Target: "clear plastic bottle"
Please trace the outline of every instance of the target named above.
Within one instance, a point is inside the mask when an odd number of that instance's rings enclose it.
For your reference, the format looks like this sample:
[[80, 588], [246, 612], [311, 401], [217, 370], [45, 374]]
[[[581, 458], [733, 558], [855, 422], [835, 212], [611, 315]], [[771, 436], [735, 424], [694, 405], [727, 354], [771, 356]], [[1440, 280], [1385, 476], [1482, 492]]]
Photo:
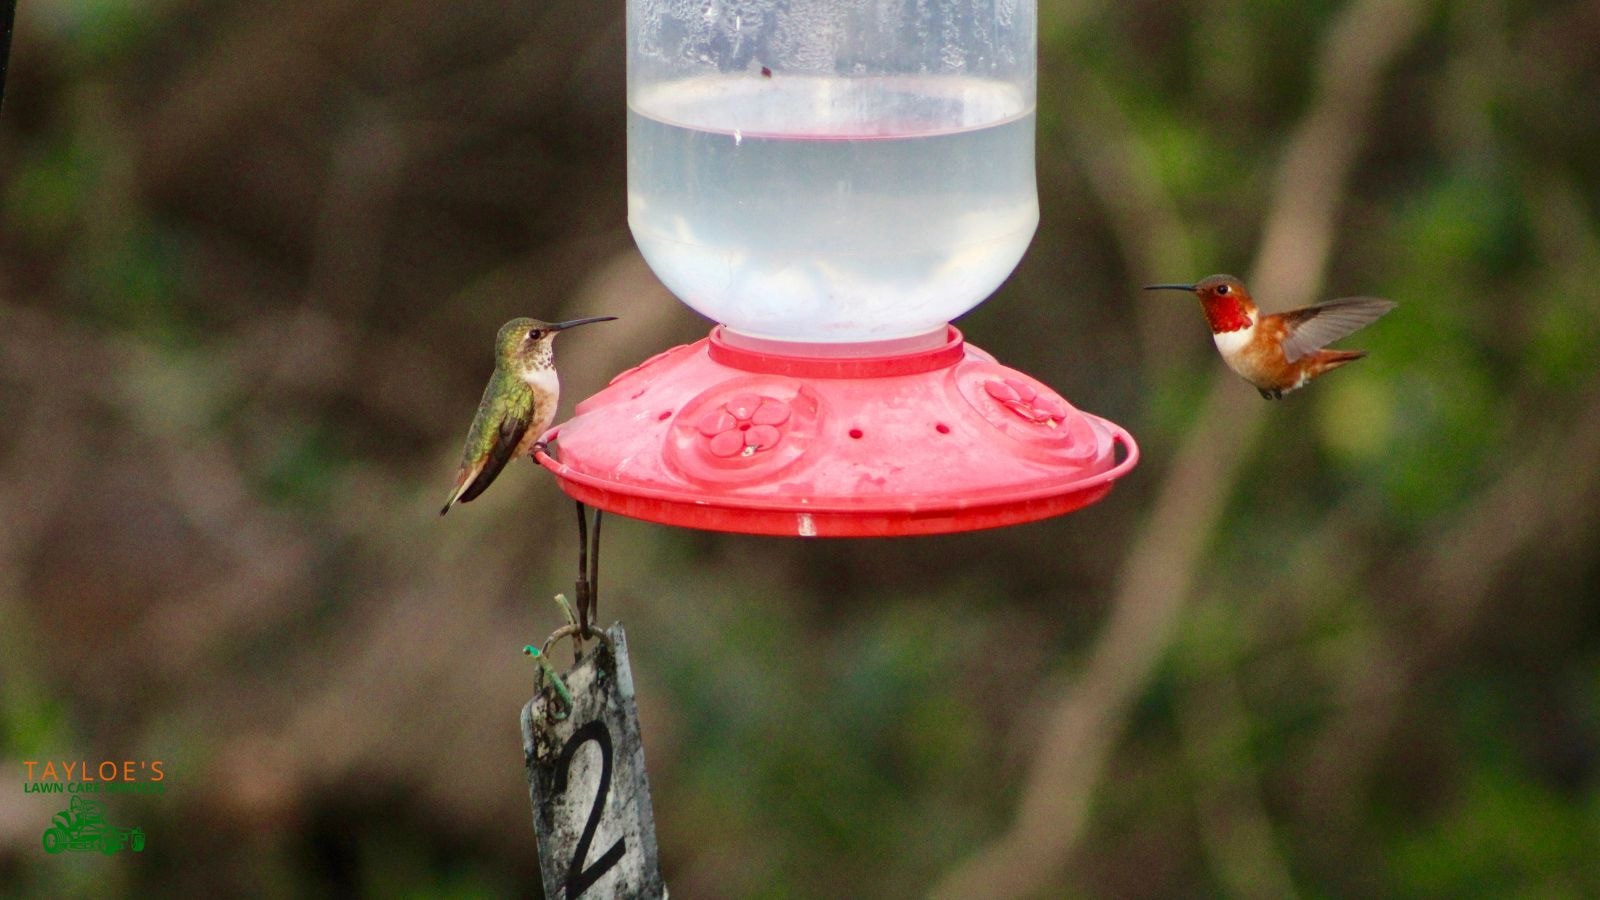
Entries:
[[629, 223], [651, 269], [684, 302], [739, 335], [780, 341], [845, 344], [903, 339], [933, 333], [983, 300], [1008, 276], [1028, 246], [1038, 221], [1034, 168], [1036, 0], [629, 0]]

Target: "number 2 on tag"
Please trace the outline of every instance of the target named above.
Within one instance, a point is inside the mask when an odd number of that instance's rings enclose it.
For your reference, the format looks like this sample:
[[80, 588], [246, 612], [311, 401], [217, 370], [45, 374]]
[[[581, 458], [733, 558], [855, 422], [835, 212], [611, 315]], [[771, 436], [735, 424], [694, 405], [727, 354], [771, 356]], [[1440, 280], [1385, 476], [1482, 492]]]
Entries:
[[597, 744], [601, 752], [601, 770], [597, 791], [565, 877], [567, 898], [577, 898], [619, 862], [626, 852], [625, 838], [620, 838], [592, 865], [585, 867], [584, 863], [604, 812], [611, 783], [613, 749], [611, 736], [603, 721], [594, 720], [579, 728], [567, 741], [558, 759], [553, 790], [559, 795], [567, 790], [569, 771], [577, 751], [582, 745], [591, 741]]

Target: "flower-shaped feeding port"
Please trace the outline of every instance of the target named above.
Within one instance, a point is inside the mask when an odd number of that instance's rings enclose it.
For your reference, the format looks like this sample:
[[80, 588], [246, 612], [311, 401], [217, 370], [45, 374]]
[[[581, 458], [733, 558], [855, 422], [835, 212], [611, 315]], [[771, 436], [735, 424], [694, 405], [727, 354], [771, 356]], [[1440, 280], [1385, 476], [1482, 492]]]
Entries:
[[995, 378], [985, 384], [986, 393], [1016, 414], [1029, 422], [1054, 428], [1059, 426], [1068, 414], [1069, 410], [1064, 404], [1052, 397], [1042, 394], [1033, 386], [1024, 381], [1014, 378]]
[[791, 412], [789, 404], [777, 398], [748, 394], [734, 397], [703, 417], [697, 425], [697, 430], [706, 443], [706, 448], [712, 455], [720, 458], [747, 457], [776, 446], [783, 437], [780, 427], [790, 420]]

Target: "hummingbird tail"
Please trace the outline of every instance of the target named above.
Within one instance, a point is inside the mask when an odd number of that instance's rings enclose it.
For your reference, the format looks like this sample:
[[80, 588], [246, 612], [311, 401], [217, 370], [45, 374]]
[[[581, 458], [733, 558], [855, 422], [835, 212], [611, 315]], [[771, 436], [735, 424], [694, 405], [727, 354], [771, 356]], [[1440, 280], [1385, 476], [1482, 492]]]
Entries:
[[1305, 381], [1320, 376], [1334, 369], [1338, 368], [1367, 356], [1367, 352], [1362, 350], [1333, 350], [1325, 349], [1320, 351], [1309, 361], [1310, 365], [1306, 369]]
[[1368, 355], [1367, 351], [1359, 350], [1324, 350], [1319, 352], [1317, 360], [1321, 371], [1329, 370], [1363, 358]]
[[448, 513], [452, 506], [459, 502], [465, 502], [472, 497], [464, 496], [467, 492], [474, 479], [472, 470], [468, 469], [463, 471], [458, 477], [449, 494], [440, 514], [442, 516]]

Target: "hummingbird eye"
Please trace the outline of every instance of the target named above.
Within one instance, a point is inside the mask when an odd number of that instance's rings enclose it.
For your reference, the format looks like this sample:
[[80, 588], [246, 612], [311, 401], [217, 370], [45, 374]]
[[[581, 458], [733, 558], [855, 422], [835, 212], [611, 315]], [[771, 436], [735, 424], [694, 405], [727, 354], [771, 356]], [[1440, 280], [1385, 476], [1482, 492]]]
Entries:
[[1230, 293], [1230, 286], [1226, 284], [1221, 284], [1215, 288], [1215, 293], [1219, 295], [1226, 295]]

